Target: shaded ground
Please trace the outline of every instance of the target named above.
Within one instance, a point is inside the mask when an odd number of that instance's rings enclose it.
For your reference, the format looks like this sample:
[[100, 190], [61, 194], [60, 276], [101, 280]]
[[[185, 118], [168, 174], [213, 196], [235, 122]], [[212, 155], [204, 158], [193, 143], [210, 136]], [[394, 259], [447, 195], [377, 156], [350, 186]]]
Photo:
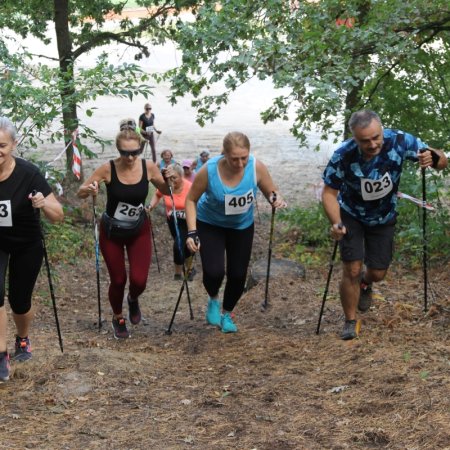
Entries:
[[[104, 264], [102, 268], [103, 329], [98, 333], [94, 260], [81, 261], [76, 267], [54, 265], [57, 276], [55, 286], [64, 341], [64, 355], [59, 350], [44, 270], [36, 292], [37, 316], [31, 337], [34, 348], [33, 360], [22, 365], [14, 364], [11, 382], [0, 385], [0, 417], [1, 449], [228, 449], [258, 450], [289, 449], [449, 449], [450, 437], [448, 425], [450, 417], [448, 328], [450, 323], [449, 270], [433, 270], [430, 275], [435, 301], [428, 314], [422, 312], [422, 274], [406, 272], [394, 266], [387, 280], [378, 286], [376, 305], [364, 315], [360, 339], [348, 343], [338, 340], [342, 317], [337, 298], [338, 264], [330, 288], [330, 293], [320, 335], [315, 333], [327, 268], [307, 270], [305, 278], [278, 278], [270, 283], [270, 308], [262, 313], [259, 306], [264, 297], [264, 284], [259, 284], [244, 295], [236, 310], [239, 333], [227, 336], [204, 323], [205, 293], [199, 276], [189, 285], [195, 319], [190, 321], [186, 299], [183, 295], [172, 336], [165, 335], [181, 284], [172, 280], [172, 267], [164, 248], [170, 248], [169, 234], [161, 214], [154, 216], [161, 274], [153, 263], [149, 285], [141, 301], [145, 322], [133, 328], [131, 340], [118, 342], [112, 338], [109, 306], [106, 299], [107, 281]], [[268, 215], [262, 212], [263, 223], [258, 223], [253, 258], [257, 259], [267, 254]]]

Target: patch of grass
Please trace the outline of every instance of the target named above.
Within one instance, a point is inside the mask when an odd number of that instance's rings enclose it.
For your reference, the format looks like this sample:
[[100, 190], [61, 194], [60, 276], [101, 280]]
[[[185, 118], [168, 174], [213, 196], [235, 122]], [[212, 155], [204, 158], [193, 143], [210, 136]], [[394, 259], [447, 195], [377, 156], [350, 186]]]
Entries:
[[52, 262], [60, 264], [77, 264], [80, 258], [93, 256], [94, 250], [94, 243], [92, 227], [77, 224], [72, 217], [66, 215], [64, 222], [60, 224], [49, 224], [43, 221], [44, 227], [44, 231], [48, 255]]
[[[287, 243], [278, 247], [285, 256], [306, 264], [314, 266], [326, 263], [331, 252], [332, 244], [329, 234], [330, 225], [320, 203], [306, 208], [297, 207], [292, 209], [280, 211], [278, 216], [280, 221], [284, 222]], [[450, 260], [450, 233], [448, 225], [450, 221], [450, 210], [444, 199], [448, 198], [448, 187], [445, 183], [445, 174], [438, 175], [430, 173], [427, 179], [427, 200], [435, 206], [435, 211], [427, 212], [426, 221], [428, 261], [430, 266], [446, 265]], [[421, 208], [409, 201], [400, 199], [398, 203], [398, 220], [396, 228], [394, 261], [405, 267], [418, 268], [422, 264], [423, 236], [423, 213]], [[421, 181], [414, 168], [410, 168], [404, 171], [401, 188], [402, 191], [421, 199]]]

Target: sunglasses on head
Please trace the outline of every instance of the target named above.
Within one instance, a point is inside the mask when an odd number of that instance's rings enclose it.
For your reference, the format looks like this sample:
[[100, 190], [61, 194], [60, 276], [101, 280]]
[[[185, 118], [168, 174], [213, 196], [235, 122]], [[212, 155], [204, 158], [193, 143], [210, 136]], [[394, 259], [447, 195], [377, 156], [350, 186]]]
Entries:
[[129, 122], [122, 124], [120, 127], [120, 131], [129, 130], [135, 130], [136, 128], [136, 127], [135, 123], [131, 122]]
[[118, 149], [119, 152], [121, 156], [127, 157], [132, 156], [132, 157], [137, 156], [142, 153], [142, 151], [141, 149], [131, 150], [126, 150]]

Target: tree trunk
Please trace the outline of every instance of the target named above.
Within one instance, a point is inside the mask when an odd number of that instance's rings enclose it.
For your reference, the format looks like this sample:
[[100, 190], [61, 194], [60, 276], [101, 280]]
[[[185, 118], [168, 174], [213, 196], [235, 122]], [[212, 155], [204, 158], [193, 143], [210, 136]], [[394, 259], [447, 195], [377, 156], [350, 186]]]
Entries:
[[351, 89], [351, 90], [347, 92], [345, 100], [345, 110], [346, 112], [344, 118], [344, 139], [348, 139], [352, 134], [348, 126], [348, 122], [350, 115], [360, 107], [361, 103], [361, 97], [360, 93], [364, 85], [364, 80], [359, 80], [358, 84]]
[[[345, 100], [344, 132], [344, 139], [348, 139], [352, 135], [350, 130], [348, 126], [348, 121], [352, 113], [361, 107], [361, 92], [364, 86], [365, 79], [358, 79], [357, 85], [347, 92]], [[369, 12], [371, 7], [371, 1], [364, 1], [359, 5], [358, 10], [358, 14], [357, 19], [360, 25], [365, 24]], [[354, 62], [355, 66], [358, 66], [359, 62], [357, 59]]]
[[76, 178], [72, 171], [73, 150], [72, 145], [68, 145], [71, 142], [73, 131], [78, 128], [77, 105], [74, 99], [75, 97], [74, 60], [73, 61], [72, 43], [69, 28], [69, 0], [54, 0], [54, 19], [57, 45], [59, 60], [59, 75], [61, 83], [60, 92], [62, 108], [65, 145], [67, 145], [66, 156], [66, 177], [65, 181], [66, 187], [72, 185]]

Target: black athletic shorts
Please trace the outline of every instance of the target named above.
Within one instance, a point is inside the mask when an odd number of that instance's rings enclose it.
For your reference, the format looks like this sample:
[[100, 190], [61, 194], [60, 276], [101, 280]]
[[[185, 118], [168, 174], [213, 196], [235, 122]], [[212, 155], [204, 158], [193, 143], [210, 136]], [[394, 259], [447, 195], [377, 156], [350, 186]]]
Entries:
[[341, 218], [343, 223], [347, 230], [347, 234], [339, 241], [341, 256], [341, 260], [345, 262], [357, 261], [362, 260], [368, 268], [384, 270], [388, 268], [392, 260], [394, 245], [395, 219], [387, 224], [383, 225], [369, 226], [363, 224], [341, 209]]

